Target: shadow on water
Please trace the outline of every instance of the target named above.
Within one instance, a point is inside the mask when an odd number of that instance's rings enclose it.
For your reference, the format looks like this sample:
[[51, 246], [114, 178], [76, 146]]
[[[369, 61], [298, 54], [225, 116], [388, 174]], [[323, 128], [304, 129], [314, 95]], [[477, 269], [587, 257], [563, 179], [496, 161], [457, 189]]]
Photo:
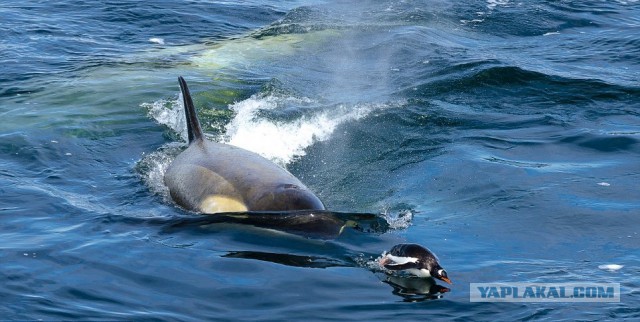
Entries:
[[[237, 259], [254, 260], [293, 267], [323, 269], [340, 267], [347, 268], [363, 268], [374, 274], [379, 280], [392, 287], [392, 294], [401, 297], [403, 302], [417, 302], [442, 298], [450, 289], [437, 284], [433, 278], [421, 278], [388, 271], [378, 264], [379, 253], [354, 250], [354, 244], [367, 243], [367, 237], [373, 237], [373, 243], [385, 242], [383, 235], [395, 229], [387, 216], [381, 214], [337, 212], [312, 210], [289, 212], [245, 212], [202, 215], [180, 215], [162, 218], [139, 218], [127, 217], [117, 219], [123, 223], [161, 225], [160, 234], [165, 235], [188, 232], [233, 231], [232, 235], [240, 234], [250, 241], [253, 234], [261, 235], [265, 233], [270, 235], [270, 242], [285, 247], [283, 251], [242, 250], [222, 251], [220, 257]], [[290, 243], [293, 238], [297, 243]]]
[[250, 212], [228, 213], [189, 217], [180, 219], [171, 224], [168, 229], [203, 226], [217, 224], [237, 224], [278, 231], [315, 239], [334, 239], [338, 237], [347, 229], [367, 233], [382, 234], [389, 230], [390, 226], [386, 219], [377, 214], [355, 213], [347, 213], [312, 210], [314, 211], [276, 212]]
[[[403, 302], [418, 302], [443, 298], [444, 293], [450, 292], [450, 289], [436, 283], [435, 279], [431, 278], [423, 278], [412, 276], [400, 275], [396, 275], [390, 272], [378, 273], [383, 269], [375, 267], [371, 262], [364, 267], [367, 268], [374, 273], [384, 283], [392, 287], [392, 294], [401, 297]], [[348, 260], [340, 260], [327, 257], [317, 256], [307, 256], [277, 253], [249, 251], [238, 251], [231, 252], [221, 257], [257, 260], [295, 267], [314, 268], [349, 267], [359, 267], [363, 266], [358, 261]]]
[[252, 251], [234, 251], [222, 256], [222, 257], [233, 258], [237, 258], [257, 260], [275, 263], [294, 267], [315, 268], [344, 267], [353, 267], [355, 264], [346, 261], [320, 256], [308, 256], [288, 254]]

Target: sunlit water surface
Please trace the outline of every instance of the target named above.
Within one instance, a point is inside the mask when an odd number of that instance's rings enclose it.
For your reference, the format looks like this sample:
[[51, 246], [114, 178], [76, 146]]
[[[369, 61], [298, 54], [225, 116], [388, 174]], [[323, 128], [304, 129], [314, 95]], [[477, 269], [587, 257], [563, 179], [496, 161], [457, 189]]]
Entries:
[[[240, 4], [224, 1], [27, 2], [7, 1], [0, 5], [0, 293], [0, 318], [11, 320], [319, 320], [536, 319], [566, 319], [639, 318], [640, 311], [640, 2], [636, 1], [245, 1]], [[233, 144], [260, 153], [294, 173], [334, 211], [378, 214], [386, 228], [361, 231], [348, 228], [336, 239], [315, 238], [234, 224], [202, 224], [171, 202], [162, 181], [165, 168], [184, 147], [185, 127], [176, 83], [179, 74], [188, 79], [206, 131], [212, 140]], [[621, 303], [472, 303], [469, 299], [469, 282], [596, 282], [621, 284]], [[396, 243], [417, 242], [435, 251], [454, 283], [449, 291], [430, 296], [407, 295], [375, 263], [375, 258]]]

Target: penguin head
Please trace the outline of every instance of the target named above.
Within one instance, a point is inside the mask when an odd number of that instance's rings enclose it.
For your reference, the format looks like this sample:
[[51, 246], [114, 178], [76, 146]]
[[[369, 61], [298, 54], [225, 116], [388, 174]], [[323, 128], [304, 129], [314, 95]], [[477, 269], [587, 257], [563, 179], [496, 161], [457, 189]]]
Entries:
[[439, 279], [447, 283], [452, 284], [451, 280], [449, 279], [446, 271], [438, 264], [435, 265], [435, 266], [430, 269], [430, 275], [435, 278]]

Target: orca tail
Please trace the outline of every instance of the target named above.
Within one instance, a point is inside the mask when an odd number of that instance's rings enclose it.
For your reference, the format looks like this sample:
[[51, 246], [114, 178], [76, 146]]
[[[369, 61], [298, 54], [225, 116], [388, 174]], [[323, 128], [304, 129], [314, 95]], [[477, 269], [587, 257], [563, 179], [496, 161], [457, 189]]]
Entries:
[[199, 120], [197, 116], [192, 98], [186, 82], [182, 76], [178, 78], [183, 98], [183, 103], [185, 111], [186, 120], [188, 133], [188, 141], [190, 145], [192, 142], [202, 140], [204, 137]]

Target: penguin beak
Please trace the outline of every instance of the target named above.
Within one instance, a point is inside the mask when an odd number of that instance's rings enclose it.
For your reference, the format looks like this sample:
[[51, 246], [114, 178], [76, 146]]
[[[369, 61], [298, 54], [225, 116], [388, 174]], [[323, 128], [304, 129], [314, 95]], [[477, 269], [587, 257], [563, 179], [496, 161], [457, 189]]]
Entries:
[[453, 285], [451, 281], [448, 277], [442, 277], [438, 278], [449, 284]]

